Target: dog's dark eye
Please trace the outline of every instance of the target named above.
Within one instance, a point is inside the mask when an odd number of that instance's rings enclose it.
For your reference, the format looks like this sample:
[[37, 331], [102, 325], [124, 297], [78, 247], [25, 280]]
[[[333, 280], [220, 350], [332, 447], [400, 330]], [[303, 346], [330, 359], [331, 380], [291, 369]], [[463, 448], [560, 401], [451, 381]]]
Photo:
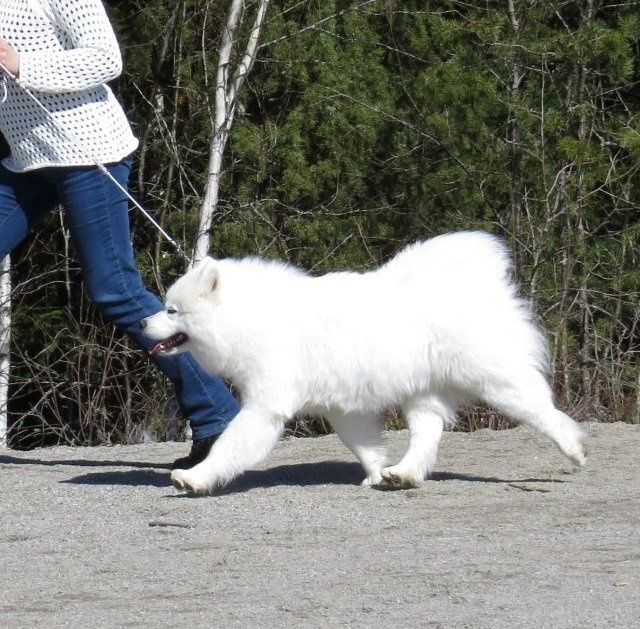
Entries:
[[177, 313], [177, 311], [175, 308], [169, 307], [166, 310], [167, 314], [171, 315]]

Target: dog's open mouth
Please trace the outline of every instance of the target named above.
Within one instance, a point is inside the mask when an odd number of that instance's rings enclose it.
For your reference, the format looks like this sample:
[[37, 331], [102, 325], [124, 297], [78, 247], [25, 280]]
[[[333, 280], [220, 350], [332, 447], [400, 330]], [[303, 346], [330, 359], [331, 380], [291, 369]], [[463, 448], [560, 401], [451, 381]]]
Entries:
[[188, 336], [183, 333], [178, 333], [160, 341], [148, 350], [149, 355], [158, 354], [165, 354], [183, 344], [188, 340]]

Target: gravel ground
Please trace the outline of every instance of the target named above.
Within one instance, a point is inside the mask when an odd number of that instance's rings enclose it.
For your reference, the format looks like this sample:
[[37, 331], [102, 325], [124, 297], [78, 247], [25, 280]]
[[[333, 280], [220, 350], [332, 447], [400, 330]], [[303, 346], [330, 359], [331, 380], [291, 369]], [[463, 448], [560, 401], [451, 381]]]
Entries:
[[[188, 444], [169, 443], [107, 448], [53, 448], [22, 452], [0, 450], [0, 477], [4, 504], [0, 527], [0, 627], [338, 627], [535, 628], [640, 627], [640, 425], [588, 425], [590, 458], [587, 468], [576, 472], [549, 443], [524, 428], [501, 432], [445, 433], [435, 478], [417, 489], [392, 492], [359, 487], [363, 472], [336, 437], [284, 440], [262, 466], [212, 497], [191, 498], [180, 495], [169, 484], [167, 463], [188, 450]], [[407, 433], [388, 433], [389, 444], [397, 456], [406, 442]]]

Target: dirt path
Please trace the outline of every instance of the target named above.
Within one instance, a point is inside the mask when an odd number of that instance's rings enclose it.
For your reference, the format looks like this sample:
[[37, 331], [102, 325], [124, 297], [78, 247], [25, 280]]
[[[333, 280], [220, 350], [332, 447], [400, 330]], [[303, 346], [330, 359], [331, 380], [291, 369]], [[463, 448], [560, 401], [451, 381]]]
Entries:
[[[0, 627], [450, 627], [533, 628], [640, 627], [640, 426], [590, 425], [590, 461], [587, 468], [575, 474], [554, 448], [527, 430], [445, 435], [435, 479], [417, 490], [383, 491], [360, 488], [362, 472], [336, 437], [284, 440], [263, 467], [249, 473], [222, 494], [207, 498], [183, 498], [169, 486], [166, 464], [187, 448], [186, 444], [160, 444], [107, 448], [55, 448], [26, 452], [0, 451], [0, 473], [3, 502], [0, 530]], [[407, 434], [389, 434], [392, 449], [399, 453]]]

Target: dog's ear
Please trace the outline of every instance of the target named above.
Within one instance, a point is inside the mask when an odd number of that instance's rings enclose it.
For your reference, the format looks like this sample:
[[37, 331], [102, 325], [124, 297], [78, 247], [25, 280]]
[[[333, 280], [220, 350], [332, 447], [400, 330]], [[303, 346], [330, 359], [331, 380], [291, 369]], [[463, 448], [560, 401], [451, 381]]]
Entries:
[[219, 288], [219, 270], [215, 260], [208, 256], [198, 262], [194, 268], [198, 275], [198, 279], [206, 294], [207, 293], [213, 293]]

